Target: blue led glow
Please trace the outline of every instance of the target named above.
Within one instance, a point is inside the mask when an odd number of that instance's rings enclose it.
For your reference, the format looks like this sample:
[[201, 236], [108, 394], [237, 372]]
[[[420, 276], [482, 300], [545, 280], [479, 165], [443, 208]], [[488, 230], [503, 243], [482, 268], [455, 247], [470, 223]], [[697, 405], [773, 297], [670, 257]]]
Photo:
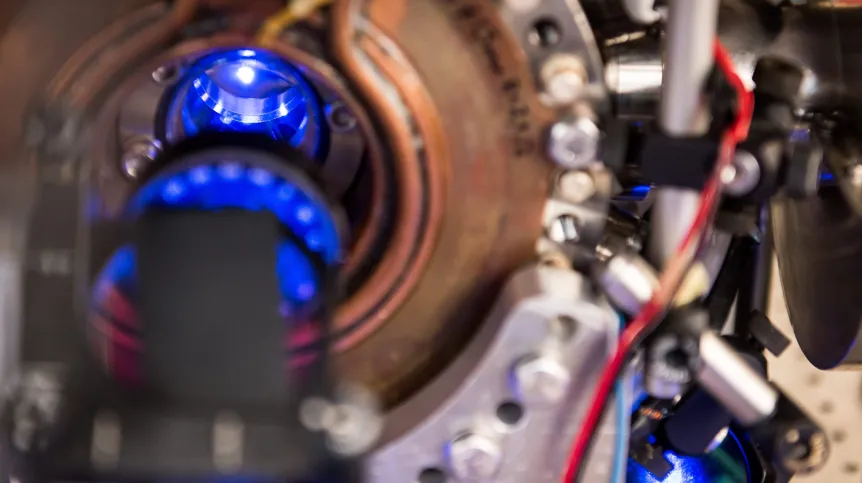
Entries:
[[[313, 265], [309, 260], [294, 244], [285, 242], [277, 248], [277, 264], [276, 269], [280, 292], [285, 305], [282, 309], [288, 314], [312, 300], [317, 292], [318, 282]], [[136, 296], [136, 252], [133, 246], [127, 245], [115, 251], [101, 271], [95, 283], [94, 302], [97, 308], [104, 306], [110, 300], [111, 289], [115, 287], [133, 300]]]
[[[144, 185], [130, 201], [131, 214], [138, 215], [149, 209], [197, 209], [210, 210], [239, 209], [271, 212], [312, 250], [320, 255], [327, 264], [339, 261], [341, 246], [335, 221], [322, 200], [310, 195], [288, 180], [266, 169], [250, 166], [237, 162], [223, 162], [216, 164], [195, 166], [179, 172], [162, 174]], [[314, 298], [318, 288], [314, 267], [306, 255], [294, 244], [286, 241], [279, 247], [276, 268], [282, 296], [288, 312]], [[112, 283], [127, 287], [134, 286], [134, 250], [124, 247], [117, 251], [104, 268], [97, 284]]]
[[[664, 479], [659, 479], [652, 475], [642, 466], [632, 459], [629, 460], [626, 477], [626, 483], [710, 483], [714, 482], [731, 483], [747, 483], [750, 479], [750, 470], [746, 456], [737, 437], [731, 431], [720, 447], [712, 453], [699, 457], [687, 457], [679, 456], [669, 451], [665, 451], [665, 456], [674, 468]], [[727, 468], [727, 464], [732, 464], [733, 468]]]
[[293, 183], [263, 168], [247, 166], [237, 162], [225, 162], [214, 165], [199, 165], [175, 174], [167, 174], [156, 178], [140, 189], [130, 203], [132, 211], [139, 214], [148, 208], [175, 208], [217, 210], [225, 209], [268, 210], [277, 216], [279, 220], [315, 249], [319, 250], [326, 262], [332, 263], [338, 259], [340, 245], [334, 221], [322, 201], [306, 194]]
[[111, 290], [115, 287], [124, 292], [130, 294], [134, 294], [136, 289], [135, 282], [136, 253], [133, 246], [123, 246], [114, 252], [108, 261], [103, 267], [98, 277], [94, 286], [94, 299], [99, 306], [110, 297]]
[[309, 121], [309, 113], [320, 111], [311, 89], [296, 69], [281, 59], [267, 52], [248, 49], [239, 49], [209, 55], [195, 62], [190, 68], [184, 89], [178, 90], [182, 128], [187, 137], [203, 131], [227, 131], [250, 132], [267, 134], [276, 139], [298, 146], [304, 138]]
[[665, 455], [674, 468], [662, 481], [656, 478], [636, 463], [630, 461], [629, 465], [627, 481], [631, 482], [648, 483], [706, 483], [710, 482], [709, 475], [702, 462], [699, 458], [680, 457], [666, 451]]
[[633, 195], [646, 197], [645, 196], [650, 192], [652, 186], [646, 185], [638, 185], [636, 186], [635, 186], [630, 190]]

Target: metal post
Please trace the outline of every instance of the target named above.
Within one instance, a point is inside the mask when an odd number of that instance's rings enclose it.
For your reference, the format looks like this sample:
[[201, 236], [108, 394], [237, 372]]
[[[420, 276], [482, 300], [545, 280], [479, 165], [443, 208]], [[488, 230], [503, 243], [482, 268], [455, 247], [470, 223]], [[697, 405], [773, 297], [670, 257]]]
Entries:
[[756, 310], [765, 314], [768, 313], [771, 281], [772, 263], [774, 252], [773, 247], [770, 216], [768, 202], [762, 207], [759, 221], [760, 235], [760, 241], [751, 240], [746, 248], [749, 252], [748, 256], [749, 262], [745, 267], [736, 301], [736, 315], [734, 329], [737, 334], [748, 334], [752, 312]]
[[760, 423], [774, 414], [779, 397], [778, 391], [769, 384], [765, 377], [752, 368], [735, 350], [716, 333], [708, 330], [701, 334], [699, 342], [699, 356], [700, 360], [696, 374], [697, 381], [703, 387], [733, 415], [735, 419], [744, 425], [749, 426]]
[[[708, 129], [710, 120], [707, 99], [704, 93], [704, 87], [713, 67], [713, 45], [715, 41], [719, 0], [671, 0], [666, 37], [666, 64], [664, 73], [659, 116], [660, 127], [668, 135], [682, 137], [703, 135]], [[663, 188], [657, 191], [653, 214], [653, 227], [650, 240], [650, 258], [658, 265], [662, 265], [676, 250], [691, 222], [697, 209], [699, 194], [694, 190], [671, 188]]]

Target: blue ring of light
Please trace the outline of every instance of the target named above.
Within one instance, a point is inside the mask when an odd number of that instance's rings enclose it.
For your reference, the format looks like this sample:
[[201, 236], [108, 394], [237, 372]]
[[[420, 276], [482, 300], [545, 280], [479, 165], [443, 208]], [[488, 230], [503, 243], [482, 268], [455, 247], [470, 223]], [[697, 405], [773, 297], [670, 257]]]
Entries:
[[[326, 264], [338, 263], [341, 255], [341, 243], [334, 218], [323, 200], [303, 190], [299, 185], [266, 169], [237, 162], [221, 162], [195, 165], [173, 173], [164, 173], [145, 184], [132, 199], [129, 205], [130, 214], [137, 216], [150, 209], [180, 209], [214, 211], [233, 209], [271, 212], [304, 243], [307, 248], [320, 256]], [[288, 312], [300, 309], [316, 295], [319, 283], [313, 263], [300, 248], [286, 239], [278, 248], [276, 272], [282, 297]], [[135, 257], [133, 248], [121, 247], [111, 257], [96, 280], [96, 300], [97, 306], [106, 284], [113, 284], [133, 297], [135, 290]]]
[[[198, 60], [190, 67], [182, 88], [177, 90], [177, 97], [172, 103], [176, 108], [169, 109], [171, 113], [179, 112], [182, 128], [186, 137], [202, 132], [247, 132], [267, 135], [296, 147], [300, 146], [308, 135], [309, 123], [322, 119], [322, 109], [310, 86], [297, 69], [284, 60], [268, 52], [250, 49], [235, 49], [211, 54]], [[320, 139], [313, 142], [311, 155], [317, 155]], [[174, 125], [169, 119], [168, 126]]]

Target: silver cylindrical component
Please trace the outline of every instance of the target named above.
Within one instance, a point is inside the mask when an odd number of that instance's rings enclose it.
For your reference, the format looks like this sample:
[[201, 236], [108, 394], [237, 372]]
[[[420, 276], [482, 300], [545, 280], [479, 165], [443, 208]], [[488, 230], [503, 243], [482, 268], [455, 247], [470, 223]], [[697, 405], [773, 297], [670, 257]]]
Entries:
[[677, 136], [699, 135], [705, 133], [709, 126], [710, 116], [707, 97], [704, 88], [713, 68], [713, 47], [716, 37], [719, 0], [670, 0], [670, 4], [666, 38], [666, 61], [660, 106], [659, 121], [661, 127], [667, 134]]
[[656, 196], [652, 209], [649, 251], [649, 258], [657, 264], [662, 265], [676, 252], [697, 212], [700, 196], [698, 192], [693, 190], [667, 187], [656, 190]]
[[696, 376], [699, 383], [743, 425], [753, 425], [763, 421], [772, 415], [776, 407], [779, 397], [777, 390], [771, 386], [765, 378], [751, 367], [742, 357], [717, 334], [707, 330], [701, 336], [699, 343], [699, 352], [700, 362]]
[[581, 239], [581, 223], [574, 215], [568, 214], [563, 214], [552, 221], [547, 228], [547, 237], [556, 243], [561, 244], [578, 243]]
[[643, 305], [649, 301], [658, 285], [658, 279], [654, 268], [639, 255], [631, 252], [622, 252], [612, 257], [608, 262], [601, 267], [598, 276], [598, 282], [610, 300], [614, 303], [617, 308], [630, 315], [637, 313]]
[[732, 164], [727, 167], [726, 171], [721, 173], [724, 185], [724, 191], [728, 194], [734, 196], [743, 196], [749, 193], [758, 185], [760, 178], [760, 167], [758, 162], [754, 155], [747, 151], [743, 150], [737, 150]]
[[660, 20], [662, 15], [655, 9], [655, 0], [624, 0], [622, 3], [623, 8], [630, 19], [637, 23], [645, 25], [650, 25]]
[[605, 80], [612, 99], [614, 112], [617, 117], [624, 119], [654, 119], [658, 111], [663, 75], [663, 68], [660, 45], [655, 39], [645, 36], [640, 38], [610, 46], [606, 53], [608, 60], [605, 71]]
[[[703, 134], [708, 130], [710, 118], [707, 98], [704, 87], [713, 67], [713, 46], [716, 36], [718, 8], [718, 0], [672, 0], [670, 4], [666, 40], [666, 58], [658, 123], [664, 132], [673, 136], [695, 136]], [[657, 191], [652, 219], [653, 225], [650, 241], [650, 257], [656, 264], [663, 265], [677, 249], [692, 221], [697, 210], [699, 196], [696, 191], [673, 188], [663, 188]]]

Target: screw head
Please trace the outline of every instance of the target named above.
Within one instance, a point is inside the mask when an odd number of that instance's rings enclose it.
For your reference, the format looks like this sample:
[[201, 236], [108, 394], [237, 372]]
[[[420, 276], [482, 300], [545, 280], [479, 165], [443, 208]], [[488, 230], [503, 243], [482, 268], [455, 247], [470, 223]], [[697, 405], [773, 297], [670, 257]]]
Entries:
[[573, 104], [583, 93], [587, 80], [587, 73], [582, 61], [577, 57], [566, 54], [557, 54], [548, 59], [541, 68], [540, 75], [545, 87], [545, 92], [553, 103], [557, 105]]
[[862, 186], [862, 164], [857, 164], [849, 168], [849, 178], [851, 183], [855, 186]]
[[374, 397], [364, 389], [355, 387], [341, 387], [337, 401], [329, 401], [320, 397], [311, 397], [302, 402], [299, 413], [300, 421], [310, 431], [322, 431], [326, 433], [328, 447], [338, 454], [345, 456], [355, 456], [364, 452], [373, 446], [383, 429], [383, 420], [379, 413]]
[[167, 64], [158, 68], [152, 73], [152, 77], [155, 82], [162, 85], [167, 85], [172, 84], [178, 80], [180, 76], [180, 69], [178, 66], [171, 64]]
[[342, 132], [352, 130], [356, 125], [357, 121], [347, 106], [340, 102], [335, 102], [327, 107], [326, 112], [328, 121], [332, 129], [338, 132]]
[[725, 187], [724, 189], [726, 193], [734, 196], [742, 196], [751, 192], [757, 185], [760, 179], [760, 167], [756, 158], [750, 152], [742, 150], [738, 150], [734, 157], [732, 165], [728, 165], [721, 173], [721, 180]]
[[576, 203], [581, 203], [587, 200], [594, 195], [596, 191], [594, 178], [588, 172], [582, 171], [569, 171], [560, 176], [558, 183], [558, 190], [560, 195], [569, 202]]
[[534, 9], [539, 6], [541, 0], [506, 0], [506, 6], [518, 12], [528, 12]]
[[550, 130], [548, 152], [550, 158], [558, 165], [570, 169], [583, 169], [594, 163], [597, 159], [601, 133], [597, 125], [590, 119], [586, 117], [580, 117], [575, 119], [560, 121], [554, 124]]
[[449, 449], [449, 458], [453, 476], [460, 480], [474, 481], [492, 478], [500, 468], [502, 461], [502, 451], [499, 445], [490, 438], [474, 433], [465, 433], [455, 438], [451, 443]]
[[557, 403], [565, 397], [571, 380], [570, 371], [558, 361], [548, 357], [530, 356], [520, 361], [516, 366], [514, 372], [518, 392], [523, 400], [530, 405], [549, 405]]
[[127, 144], [126, 148], [121, 161], [121, 168], [124, 175], [130, 179], [137, 179], [156, 158], [162, 150], [161, 144], [158, 140], [152, 139], [139, 139]]

